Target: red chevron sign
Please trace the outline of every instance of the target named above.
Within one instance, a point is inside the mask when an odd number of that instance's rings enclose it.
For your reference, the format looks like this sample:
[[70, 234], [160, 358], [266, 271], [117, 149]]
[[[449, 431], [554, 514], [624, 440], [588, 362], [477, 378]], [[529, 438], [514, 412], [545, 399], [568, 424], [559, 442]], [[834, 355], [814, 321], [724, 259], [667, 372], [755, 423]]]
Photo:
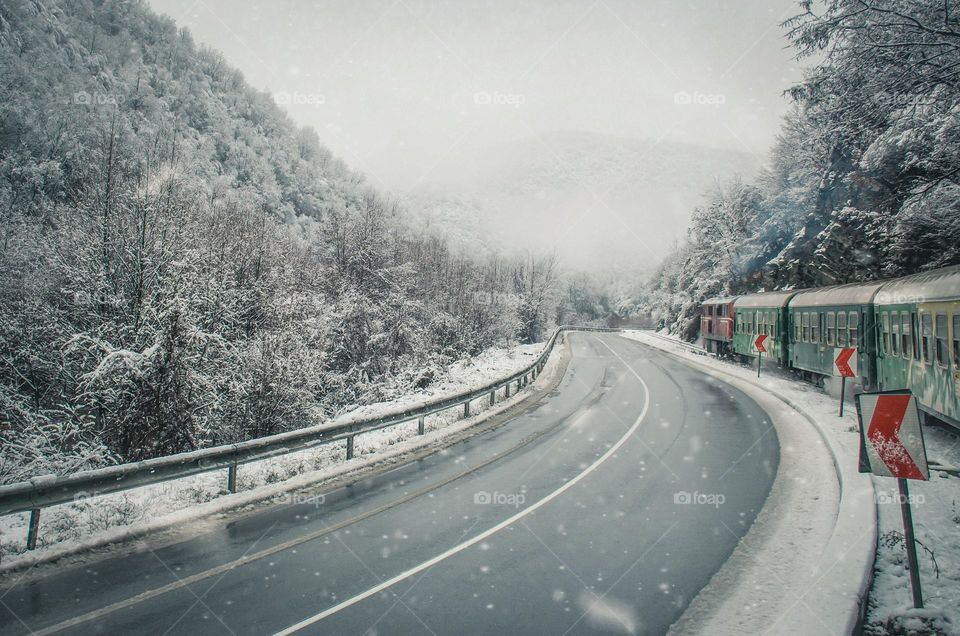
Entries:
[[927, 480], [929, 475], [916, 399], [908, 392], [889, 392], [885, 393], [864, 393], [856, 396], [861, 435], [860, 472], [871, 472], [877, 475], [909, 479]]
[[858, 363], [857, 349], [854, 347], [847, 347], [843, 348], [834, 348], [834, 375], [842, 377], [856, 377], [857, 373]]
[[768, 335], [764, 334], [759, 334], [754, 341], [754, 345], [757, 352], [762, 353], [766, 352], [767, 350], [764, 345]]

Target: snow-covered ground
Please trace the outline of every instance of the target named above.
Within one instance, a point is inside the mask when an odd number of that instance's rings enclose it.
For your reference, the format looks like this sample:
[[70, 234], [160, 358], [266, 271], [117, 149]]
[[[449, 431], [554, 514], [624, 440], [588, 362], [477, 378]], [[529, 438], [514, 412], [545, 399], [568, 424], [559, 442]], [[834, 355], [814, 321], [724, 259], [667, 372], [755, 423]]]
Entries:
[[[903, 529], [896, 479], [872, 476], [876, 499], [878, 544], [865, 628], [866, 634], [960, 634], [960, 480], [956, 471], [960, 464], [960, 436], [939, 427], [926, 427], [924, 432], [928, 457], [934, 469], [928, 482], [909, 481], [916, 538], [923, 547], [918, 546], [925, 609], [913, 610], [903, 537]], [[787, 372], [765, 363], [759, 382], [772, 393], [789, 400], [812, 416], [839, 441], [840, 456], [836, 460], [855, 467], [857, 463], [859, 439], [855, 407], [848, 398], [843, 419], [838, 416], [838, 389], [836, 381], [828, 380], [824, 389], [798, 380]], [[688, 345], [646, 332], [626, 332], [626, 336], [666, 349], [733, 376], [756, 380], [756, 368], [696, 353]]]
[[960, 436], [938, 427], [926, 427], [924, 433], [928, 459], [947, 470], [932, 470], [928, 482], [910, 481], [909, 487], [920, 568], [925, 609], [913, 609], [904, 545], [899, 491], [893, 478], [874, 477], [877, 492], [879, 535], [875, 575], [871, 595], [866, 634], [926, 634], [931, 633], [960, 634], [960, 478], [957, 473], [960, 462]]
[[[81, 498], [69, 504], [47, 508], [42, 511], [38, 550], [26, 553], [27, 513], [0, 517], [0, 571], [87, 547], [97, 546], [151, 530], [170, 527], [190, 519], [241, 506], [272, 497], [291, 497], [290, 491], [383, 461], [391, 461], [416, 449], [440, 445], [443, 438], [469, 427], [525, 397], [529, 389], [548, 383], [556, 368], [559, 356], [556, 350], [538, 381], [504, 402], [501, 390], [496, 406], [490, 407], [485, 397], [471, 404], [472, 418], [462, 420], [462, 409], [455, 408], [427, 417], [424, 436], [418, 436], [416, 420], [355, 437], [355, 458], [345, 462], [345, 442], [338, 442], [303, 451], [240, 466], [238, 473], [238, 493], [230, 494], [226, 489], [226, 471], [217, 471], [104, 496]], [[512, 375], [533, 362], [545, 345], [540, 343], [490, 350], [472, 358], [459, 361], [449, 366], [444, 375], [425, 389], [392, 401], [359, 407], [337, 419], [369, 417], [400, 407], [436, 400], [477, 388]]]

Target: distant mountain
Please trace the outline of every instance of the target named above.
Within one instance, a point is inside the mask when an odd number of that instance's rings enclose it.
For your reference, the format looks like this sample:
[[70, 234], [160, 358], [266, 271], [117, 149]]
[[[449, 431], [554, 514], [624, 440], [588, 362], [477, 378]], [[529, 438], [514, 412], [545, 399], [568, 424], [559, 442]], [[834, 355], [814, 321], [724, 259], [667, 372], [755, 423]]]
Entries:
[[507, 246], [557, 250], [565, 264], [576, 267], [605, 268], [614, 264], [650, 268], [664, 256], [672, 243], [682, 237], [693, 209], [716, 180], [738, 175], [748, 180], [761, 169], [760, 160], [750, 153], [727, 149], [716, 149], [669, 141], [626, 138], [583, 132], [559, 132], [487, 147], [448, 160], [446, 172], [436, 175], [430, 187], [408, 194], [408, 201], [435, 203], [419, 213], [427, 215], [427, 223], [439, 227], [455, 226], [462, 232], [479, 223], [482, 232]]

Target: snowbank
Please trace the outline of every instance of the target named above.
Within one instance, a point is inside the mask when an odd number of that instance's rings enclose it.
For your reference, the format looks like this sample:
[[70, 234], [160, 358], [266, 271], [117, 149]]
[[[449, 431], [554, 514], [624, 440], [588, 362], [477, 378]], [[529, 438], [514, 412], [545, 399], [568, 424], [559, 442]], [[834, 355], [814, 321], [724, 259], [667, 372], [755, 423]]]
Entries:
[[[288, 497], [289, 492], [384, 463], [396, 463], [417, 450], [432, 451], [445, 445], [450, 438], [507, 409], [550, 383], [560, 367], [559, 343], [542, 374], [524, 390], [490, 407], [485, 398], [472, 403], [473, 417], [462, 419], [462, 410], [454, 408], [425, 418], [425, 435], [419, 437], [415, 421], [356, 436], [355, 458], [345, 462], [345, 441], [242, 465], [238, 471], [238, 493], [230, 494], [226, 489], [226, 471], [216, 471], [114, 494], [95, 497], [44, 509], [41, 518], [38, 550], [26, 552], [27, 514], [0, 516], [0, 573], [180, 525], [187, 521], [269, 499]], [[480, 387], [516, 373], [530, 364], [543, 350], [543, 343], [487, 351], [478, 356], [456, 362], [449, 367], [444, 377], [425, 389], [393, 401], [360, 407], [340, 417], [370, 417], [400, 407], [439, 399]]]

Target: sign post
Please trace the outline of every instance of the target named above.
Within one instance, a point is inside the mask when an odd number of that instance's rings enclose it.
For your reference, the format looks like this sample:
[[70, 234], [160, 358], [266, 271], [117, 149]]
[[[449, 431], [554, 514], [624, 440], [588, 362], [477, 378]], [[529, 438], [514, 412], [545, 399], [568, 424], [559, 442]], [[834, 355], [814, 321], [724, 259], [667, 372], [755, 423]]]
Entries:
[[765, 346], [765, 342], [768, 337], [766, 334], [758, 334], [754, 342], [754, 346], [758, 354], [758, 361], [757, 376], [759, 379], [761, 372], [761, 367], [762, 355], [766, 350]]
[[841, 378], [840, 403], [839, 416], [843, 417], [844, 409], [845, 383], [847, 377], [856, 377], [858, 366], [858, 355], [856, 347], [844, 347], [842, 348], [834, 348], [834, 363], [833, 368], [835, 376], [839, 375]]
[[859, 471], [898, 479], [901, 508], [914, 608], [923, 608], [923, 601], [907, 479], [926, 480], [930, 478], [917, 403], [911, 392], [907, 390], [857, 394], [856, 399], [860, 433]]

